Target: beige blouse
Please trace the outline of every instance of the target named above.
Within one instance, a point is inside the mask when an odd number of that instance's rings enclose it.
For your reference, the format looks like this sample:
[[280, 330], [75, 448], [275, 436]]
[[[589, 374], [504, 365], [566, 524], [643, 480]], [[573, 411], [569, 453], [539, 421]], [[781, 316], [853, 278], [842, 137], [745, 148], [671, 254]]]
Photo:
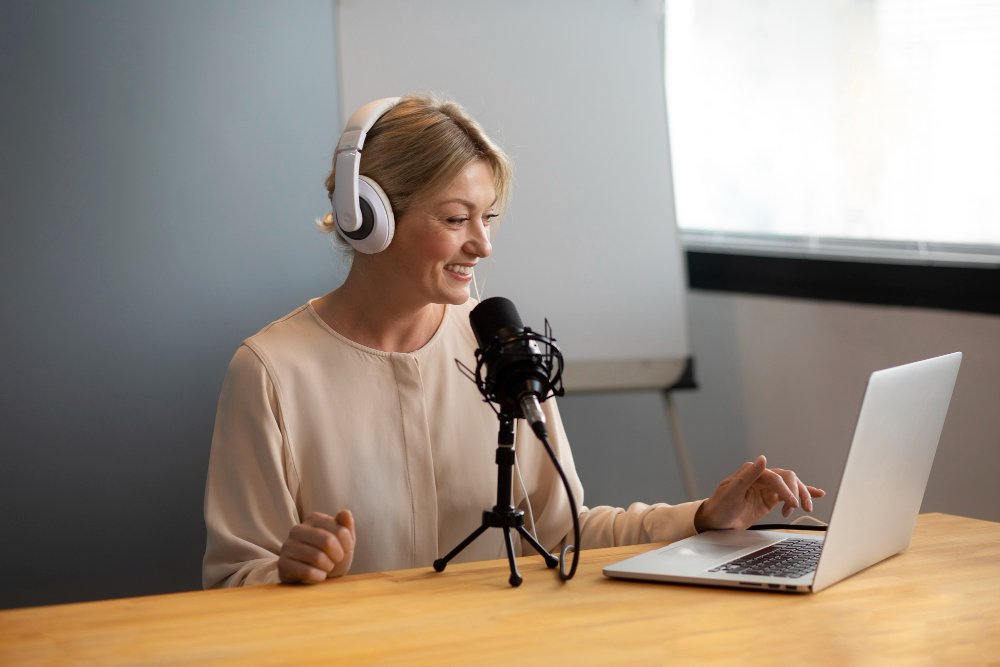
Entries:
[[[205, 502], [208, 538], [203, 570], [205, 588], [277, 582], [277, 557], [290, 529], [314, 510], [333, 515], [346, 508], [354, 513], [357, 540], [351, 573], [430, 566], [433, 560], [451, 550], [481, 523], [481, 512], [495, 504], [497, 469], [494, 461], [499, 420], [471, 382], [456, 369], [455, 358], [474, 368], [475, 340], [467, 317], [475, 300], [461, 306], [448, 306], [439, 330], [424, 347], [412, 353], [383, 352], [363, 346], [336, 333], [308, 303], [244, 341], [230, 363], [220, 397], [211, 450]], [[526, 425], [518, 428], [515, 446], [524, 489], [514, 475], [513, 503], [527, 511], [528, 494], [538, 539], [550, 551], [573, 539], [569, 502], [559, 478], [542, 445]], [[579, 508], [583, 549], [674, 539], [694, 534], [693, 518], [699, 503], [676, 505], [634, 503], [626, 510], [611, 507]], [[554, 399], [544, 402], [553, 445], [572, 484], [576, 501], [583, 503], [583, 492]], [[504, 558], [502, 530], [490, 528], [452, 562]], [[516, 552], [527, 555], [535, 552], [514, 534]]]

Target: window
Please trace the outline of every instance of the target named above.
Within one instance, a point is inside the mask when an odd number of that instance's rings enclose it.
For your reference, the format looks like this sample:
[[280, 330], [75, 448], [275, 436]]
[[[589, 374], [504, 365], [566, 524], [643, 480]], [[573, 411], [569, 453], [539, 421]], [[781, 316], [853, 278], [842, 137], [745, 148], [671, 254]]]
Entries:
[[1000, 0], [666, 0], [666, 80], [677, 217], [688, 250], [904, 263], [1000, 267]]

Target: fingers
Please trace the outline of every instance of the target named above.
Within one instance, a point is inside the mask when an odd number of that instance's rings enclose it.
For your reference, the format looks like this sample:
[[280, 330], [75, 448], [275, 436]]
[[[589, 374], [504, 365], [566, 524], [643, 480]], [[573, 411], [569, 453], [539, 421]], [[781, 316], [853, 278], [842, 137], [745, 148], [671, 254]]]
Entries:
[[284, 583], [319, 583], [325, 580], [327, 576], [327, 572], [287, 557], [281, 556], [278, 561], [278, 571], [280, 581]]
[[311, 512], [306, 518], [301, 525], [307, 525], [321, 529], [331, 533], [335, 532], [337, 528], [341, 526], [335, 518], [320, 512]]
[[[786, 518], [790, 515], [795, 508], [799, 507], [799, 503], [797, 499], [796, 494], [792, 492], [784, 477], [775, 470], [765, 470], [758, 481], [764, 484], [776, 494], [779, 500], [786, 503], [782, 510], [782, 516]], [[797, 484], [795, 484], [794, 473], [792, 473], [793, 479], [788, 480], [797, 491]]]
[[[336, 563], [328, 576], [335, 577], [346, 575], [349, 571], [352, 564], [356, 540], [355, 525], [352, 513], [348, 510], [342, 510], [335, 516], [332, 532], [337, 538], [344, 552], [344, 557]], [[322, 515], [323, 520], [328, 519], [327, 515]]]
[[762, 454], [753, 462], [746, 463], [735, 473], [730, 478], [735, 482], [734, 487], [738, 493], [742, 494], [759, 479], [766, 469], [766, 459]]
[[283, 543], [278, 562], [279, 579], [285, 583], [318, 583], [324, 581], [336, 564], [330, 554], [320, 546], [323, 542], [323, 530], [302, 523], [291, 529], [288, 539]]
[[346, 554], [337, 534], [304, 522], [292, 528], [289, 534], [289, 541], [299, 542], [324, 551], [333, 564], [340, 562]]
[[343, 510], [336, 515], [336, 522], [342, 526], [335, 531], [344, 549], [347, 554], [352, 554], [356, 541], [355, 526], [353, 516], [349, 510]]
[[348, 510], [345, 509], [338, 513], [335, 518], [336, 522], [349, 529], [353, 535], [354, 529], [354, 522], [352, 513]]
[[796, 475], [793, 471], [784, 469], [773, 469], [771, 470], [779, 475], [793, 496], [794, 502], [787, 502], [781, 511], [784, 518], [788, 518], [796, 508], [801, 507], [807, 511], [811, 511], [811, 498], [805, 490], [803, 485], [798, 479]]
[[353, 515], [345, 509], [334, 518], [319, 512], [311, 513], [304, 522], [293, 527], [282, 548], [278, 563], [279, 576], [282, 582], [321, 582], [329, 576], [339, 576], [348, 572], [352, 561], [355, 542], [355, 532]]
[[[349, 510], [342, 510], [335, 518], [319, 512], [314, 512], [307, 517], [305, 523], [320, 529], [334, 536], [340, 544], [340, 551], [344, 554], [352, 553], [355, 542], [355, 532], [353, 516]], [[343, 555], [334, 561], [338, 563], [342, 560]]]
[[[811, 512], [815, 509], [811, 499], [826, 496], [825, 490], [814, 487], [808, 486], [799, 480], [793, 471], [775, 468], [767, 470], [768, 475], [762, 475], [763, 481], [766, 477], [766, 481], [772, 489], [785, 504], [782, 510], [782, 515], [786, 518], [791, 515], [794, 509], [801, 506], [805, 511]], [[788, 494], [784, 493], [787, 488]]]
[[324, 579], [328, 571], [332, 570], [335, 564], [326, 552], [314, 546], [300, 542], [289, 540], [282, 546], [281, 555], [293, 560], [310, 566], [323, 572]]
[[799, 502], [805, 511], [809, 512], [813, 512], [813, 505], [811, 495], [805, 485], [801, 481], [796, 478], [798, 495]]
[[816, 487], [806, 486], [797, 476], [793, 471], [781, 469], [770, 469], [780, 476], [790, 490], [794, 491], [797, 497], [798, 505], [793, 505], [792, 509], [786, 505], [782, 513], [786, 518], [791, 514], [794, 507], [801, 506], [806, 512], [811, 512], [815, 509], [811, 498], [826, 496], [825, 491]]

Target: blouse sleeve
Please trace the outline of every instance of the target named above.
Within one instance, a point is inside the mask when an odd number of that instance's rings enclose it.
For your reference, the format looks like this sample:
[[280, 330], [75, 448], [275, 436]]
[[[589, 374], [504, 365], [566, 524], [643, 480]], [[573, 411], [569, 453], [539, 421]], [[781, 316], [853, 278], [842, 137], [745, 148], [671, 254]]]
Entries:
[[[694, 515], [703, 501], [690, 502], [676, 505], [633, 503], [626, 509], [608, 506], [589, 508], [583, 505], [583, 488], [576, 471], [574, 461], [555, 401], [550, 399], [543, 404], [550, 431], [550, 442], [568, 478], [576, 501], [581, 530], [582, 549], [633, 545], [642, 543], [675, 541], [695, 534]], [[574, 539], [569, 503], [561, 480], [541, 444], [531, 442], [535, 437], [530, 428], [523, 424], [518, 430], [517, 447], [519, 459], [527, 458], [524, 468], [535, 472], [530, 481], [525, 479], [525, 485], [530, 497], [537, 535], [540, 541], [550, 552], [560, 550]], [[532, 553], [530, 549], [523, 550], [526, 556]]]
[[292, 488], [296, 488], [294, 470], [284, 438], [278, 393], [262, 361], [248, 346], [242, 344], [229, 365], [219, 401], [211, 449], [205, 499], [205, 518], [207, 530], [207, 546], [203, 564], [203, 586], [207, 588], [278, 582], [277, 561], [282, 544], [293, 526], [300, 522]]

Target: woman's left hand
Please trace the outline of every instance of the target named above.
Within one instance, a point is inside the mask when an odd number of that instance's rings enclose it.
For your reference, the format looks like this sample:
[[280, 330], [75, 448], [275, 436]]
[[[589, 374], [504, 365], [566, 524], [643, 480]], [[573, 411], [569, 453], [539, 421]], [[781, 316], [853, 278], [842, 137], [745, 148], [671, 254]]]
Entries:
[[702, 503], [695, 516], [695, 527], [698, 532], [716, 529], [746, 529], [770, 511], [780, 502], [784, 502], [782, 514], [786, 519], [799, 506], [809, 513], [813, 510], [812, 498], [825, 496], [824, 490], [802, 484], [793, 471], [781, 469], [766, 469], [766, 458], [762, 455], [754, 462], [745, 464], [735, 473], [720, 483], [714, 493]]

